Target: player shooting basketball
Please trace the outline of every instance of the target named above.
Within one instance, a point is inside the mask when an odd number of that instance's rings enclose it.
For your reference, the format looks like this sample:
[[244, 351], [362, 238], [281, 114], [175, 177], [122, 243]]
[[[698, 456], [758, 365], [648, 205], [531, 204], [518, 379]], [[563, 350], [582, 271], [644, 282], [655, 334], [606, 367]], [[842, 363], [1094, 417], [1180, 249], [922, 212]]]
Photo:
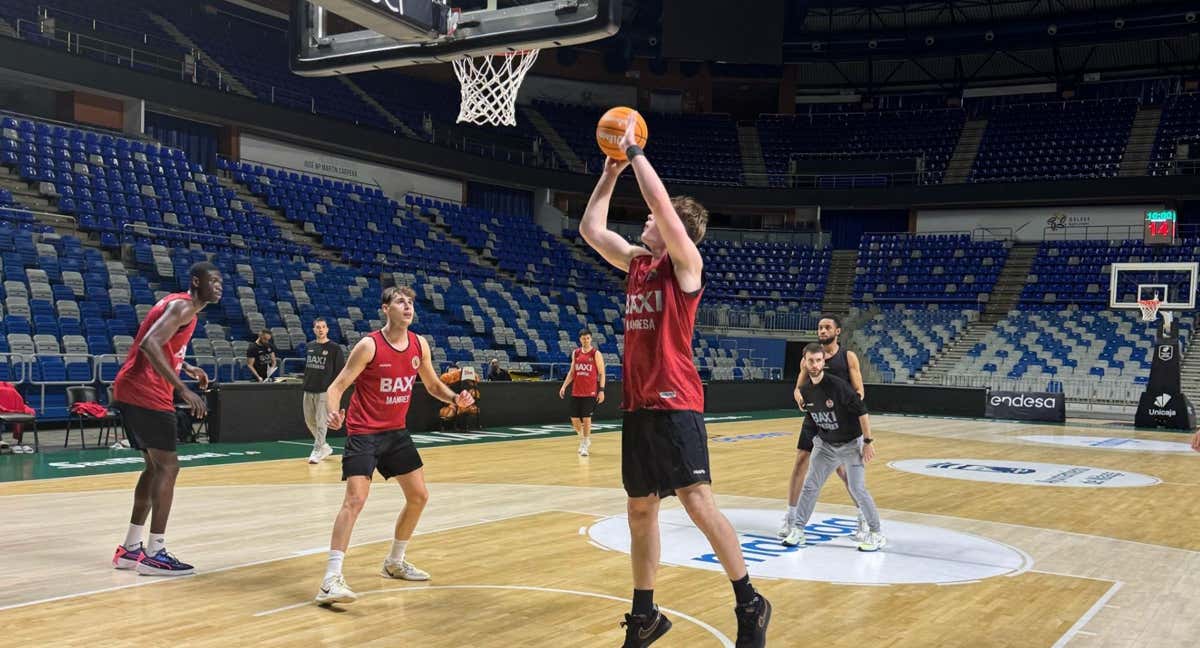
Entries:
[[[662, 498], [675, 495], [711, 544], [734, 588], [738, 626], [737, 647], [764, 647], [771, 606], [752, 586], [736, 532], [714, 503], [703, 410], [704, 394], [691, 349], [695, 318], [703, 289], [703, 262], [697, 247], [706, 229], [708, 212], [692, 197], [670, 196], [637, 141], [646, 131], [635, 111], [631, 111], [615, 152], [621, 159], [608, 158], [582, 219], [580, 231], [584, 239], [612, 265], [628, 273], [625, 327], [622, 445], [622, 481], [626, 491], [634, 581], [633, 606], [626, 618], [626, 648], [647, 647], [670, 629], [671, 623], [653, 603], [653, 591], [661, 550], [658, 517]], [[650, 209], [641, 238], [645, 248], [633, 245], [607, 227], [608, 204], [617, 179], [626, 166], [632, 166], [643, 198]]]

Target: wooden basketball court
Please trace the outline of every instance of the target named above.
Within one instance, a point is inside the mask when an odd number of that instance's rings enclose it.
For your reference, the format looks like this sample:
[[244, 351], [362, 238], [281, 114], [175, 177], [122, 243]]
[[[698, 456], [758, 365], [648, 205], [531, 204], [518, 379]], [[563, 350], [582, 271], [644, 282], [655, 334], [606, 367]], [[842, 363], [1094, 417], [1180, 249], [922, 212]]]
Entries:
[[[108, 560], [124, 532], [136, 472], [0, 483], [5, 559], [0, 562], [0, 645], [44, 646], [170, 644], [190, 645], [571, 646], [619, 646], [631, 588], [629, 558], [620, 548], [624, 499], [619, 476], [619, 432], [597, 434], [590, 458], [578, 458], [573, 436], [421, 448], [433, 497], [408, 553], [411, 561], [434, 575], [431, 584], [397, 582], [378, 576], [402, 497], [398, 486], [377, 479], [344, 564], [347, 581], [362, 597], [354, 604], [327, 610], [311, 604], [323, 572], [328, 536], [343, 491], [337, 458], [312, 467], [299, 458], [183, 467], [167, 539], [171, 550], [197, 566], [198, 575], [167, 581], [110, 569]], [[857, 552], [826, 523], [804, 549], [788, 552], [771, 542], [780, 518], [800, 420], [782, 411], [778, 416], [709, 424], [715, 490], [742, 537], [756, 583], [775, 605], [769, 643], [776, 646], [1194, 646], [1200, 630], [1194, 611], [1200, 603], [1200, 456], [1175, 445], [1189, 440], [1181, 434], [1141, 432], [1101, 421], [1054, 426], [894, 416], [873, 416], [880, 451], [867, 476], [891, 544], [877, 555]], [[672, 498], [664, 506], [664, 560], [655, 596], [676, 626], [657, 646], [731, 646], [736, 631], [729, 582], [702, 559], [703, 549]], [[833, 480], [824, 489], [815, 523], [855, 516], [845, 491]], [[1042, 468], [1013, 468], [1011, 462], [1061, 465], [1041, 480]], [[917, 459], [923, 473], [888, 465]], [[1130, 474], [1145, 475], [1144, 485], [1121, 485]], [[29, 457], [2, 457], [0, 462], [31, 461]]]

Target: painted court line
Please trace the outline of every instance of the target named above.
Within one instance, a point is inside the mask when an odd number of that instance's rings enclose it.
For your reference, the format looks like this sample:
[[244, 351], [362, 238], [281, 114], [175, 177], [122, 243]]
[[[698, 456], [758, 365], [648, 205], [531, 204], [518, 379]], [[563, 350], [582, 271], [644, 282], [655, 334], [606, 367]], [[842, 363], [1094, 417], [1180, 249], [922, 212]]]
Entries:
[[[403, 593], [425, 592], [435, 590], [507, 590], [554, 593], [602, 599], [626, 603], [630, 603], [631, 599], [591, 592], [532, 586], [500, 585], [446, 585], [444, 586], [430, 586], [402, 587], [372, 590], [360, 593], [360, 595], [398, 592]], [[676, 610], [660, 606], [662, 611], [688, 621], [704, 629], [717, 639], [724, 648], [734, 648], [734, 644], [728, 637], [712, 626], [696, 618]], [[286, 611], [315, 605], [311, 600], [270, 610], [255, 613], [253, 617], [263, 617]]]
[[1075, 635], [1080, 634], [1083, 627], [1094, 618], [1114, 595], [1122, 588], [1124, 583], [1120, 581], [1116, 581], [1104, 595], [1082, 616], [1051, 648], [1063, 648]]
[[[290, 554], [267, 559], [236, 564], [203, 571], [194, 575], [172, 578], [138, 577], [146, 579], [137, 582], [29, 601], [0, 606], [0, 611], [20, 608], [47, 603], [122, 590], [131, 588], [171, 582], [178, 582], [183, 579], [190, 579], [212, 574], [287, 560], [299, 557], [290, 553]], [[414, 534], [418, 536], [470, 527], [489, 522], [503, 521], [545, 513], [547, 511], [537, 511], [511, 515], [487, 521], [477, 521], [418, 532]], [[373, 540], [355, 543], [349, 546], [352, 548], [389, 541], [390, 538]], [[321, 550], [328, 551], [327, 546]], [[311, 550], [302, 551], [316, 553]]]
[[[276, 443], [294, 445], [298, 445], [307, 447], [311, 447], [313, 445], [310, 443], [294, 441], [281, 440]], [[330, 445], [331, 449], [340, 450], [344, 448], [340, 446]]]

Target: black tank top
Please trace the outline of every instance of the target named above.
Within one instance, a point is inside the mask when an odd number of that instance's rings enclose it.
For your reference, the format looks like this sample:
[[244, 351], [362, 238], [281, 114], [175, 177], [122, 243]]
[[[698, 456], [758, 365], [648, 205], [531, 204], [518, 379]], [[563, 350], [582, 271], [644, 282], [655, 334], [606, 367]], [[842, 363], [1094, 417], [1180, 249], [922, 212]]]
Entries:
[[845, 347], [839, 344], [839, 349], [834, 355], [827, 358], [825, 365], [825, 370], [853, 385], [850, 376], [850, 370], [846, 353]]

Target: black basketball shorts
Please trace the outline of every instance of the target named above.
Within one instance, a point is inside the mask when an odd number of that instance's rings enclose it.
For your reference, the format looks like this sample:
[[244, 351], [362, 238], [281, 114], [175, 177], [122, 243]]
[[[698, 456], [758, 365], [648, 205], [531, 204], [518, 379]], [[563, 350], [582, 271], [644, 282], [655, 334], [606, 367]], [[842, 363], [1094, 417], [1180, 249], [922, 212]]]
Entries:
[[131, 448], [141, 451], [153, 449], [173, 452], [177, 450], [177, 422], [175, 410], [166, 411], [154, 410], [127, 403], [114, 402], [114, 406], [120, 413], [123, 426]]
[[370, 479], [376, 469], [386, 479], [410, 473], [422, 467], [423, 463], [410, 434], [405, 430], [396, 430], [369, 434], [348, 435], [342, 457], [342, 479], [345, 480], [352, 476], [363, 476]]
[[571, 396], [569, 405], [570, 417], [579, 419], [590, 418], [593, 416], [597, 403], [597, 397], [579, 397]]
[[702, 413], [688, 410], [639, 410], [624, 413], [622, 428], [622, 479], [624, 488], [630, 497], [643, 497], [654, 495], [665, 497], [673, 495], [675, 490], [701, 483], [711, 483], [711, 477], [706, 429]]
[[813, 439], [817, 436], [818, 429], [812, 418], [806, 414], [803, 421], [802, 428], [797, 448], [799, 450], [808, 452], [812, 452], [814, 445]]

